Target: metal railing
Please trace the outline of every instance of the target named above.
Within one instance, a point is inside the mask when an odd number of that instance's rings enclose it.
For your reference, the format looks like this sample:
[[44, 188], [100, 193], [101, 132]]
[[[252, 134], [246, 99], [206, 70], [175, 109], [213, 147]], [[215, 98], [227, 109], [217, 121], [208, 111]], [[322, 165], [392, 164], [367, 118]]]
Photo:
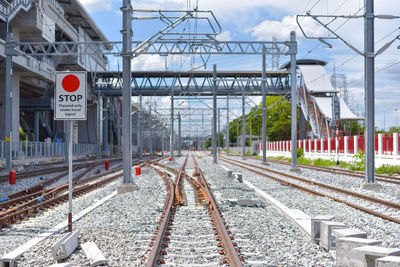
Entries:
[[[12, 142], [12, 159], [34, 158], [45, 157], [53, 157], [64, 156], [66, 147], [65, 143], [45, 142]], [[73, 144], [73, 155], [97, 155], [101, 150], [101, 146], [96, 144], [83, 144], [79, 143], [77, 144]], [[3, 160], [5, 157], [5, 141], [0, 141], [0, 160]]]

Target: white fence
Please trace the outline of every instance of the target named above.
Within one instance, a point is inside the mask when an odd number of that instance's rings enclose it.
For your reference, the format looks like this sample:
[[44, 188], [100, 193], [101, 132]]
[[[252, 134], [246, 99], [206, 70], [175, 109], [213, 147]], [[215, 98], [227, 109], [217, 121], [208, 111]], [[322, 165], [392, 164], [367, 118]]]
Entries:
[[[297, 148], [303, 148], [305, 158], [314, 159], [320, 158], [322, 159], [337, 160], [337, 159], [348, 162], [352, 162], [354, 160], [354, 156], [359, 150], [364, 151], [364, 136], [346, 136], [342, 137], [325, 139], [313, 139], [299, 140], [297, 143]], [[375, 139], [375, 158], [376, 166], [378, 167], [384, 164], [395, 165], [400, 165], [400, 149], [399, 145], [400, 141], [400, 137], [398, 133], [394, 133], [390, 135], [378, 134]], [[291, 157], [291, 142], [288, 141], [267, 142], [267, 156], [280, 156]], [[257, 154], [262, 155], [262, 143], [254, 144], [255, 150]]]
[[[12, 159], [34, 158], [47, 157], [53, 157], [64, 156], [66, 147], [65, 143], [43, 142], [11, 142], [12, 148]], [[73, 144], [73, 155], [95, 155], [101, 152], [101, 146], [96, 144]], [[0, 141], [0, 160], [5, 160], [5, 145], [6, 141]], [[113, 146], [110, 146], [111, 151], [113, 151]]]

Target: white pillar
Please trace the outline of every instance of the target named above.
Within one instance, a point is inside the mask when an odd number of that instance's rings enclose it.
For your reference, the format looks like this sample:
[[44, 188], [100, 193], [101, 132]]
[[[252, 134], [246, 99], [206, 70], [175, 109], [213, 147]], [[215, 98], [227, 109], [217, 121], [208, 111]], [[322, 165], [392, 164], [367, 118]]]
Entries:
[[319, 139], [314, 139], [314, 153], [317, 153], [317, 140]]
[[303, 142], [303, 150], [305, 153], [306, 149], [306, 139], [304, 139]]
[[354, 136], [354, 154], [357, 154], [358, 152], [358, 136]]
[[344, 155], [346, 159], [348, 152], [348, 136], [345, 136], [344, 139]]
[[[382, 134], [378, 134], [378, 155], [381, 159], [383, 152], [382, 154], [383, 146], [383, 136]], [[374, 150], [375, 152], [375, 149]]]
[[312, 140], [310, 139], [308, 140], [309, 146], [309, 153], [311, 153], [312, 152], [311, 145]]
[[321, 154], [324, 153], [324, 139], [320, 139], [321, 145]]
[[328, 138], [328, 149], [327, 147], [328, 151], [328, 154], [330, 157], [331, 153], [331, 138]]
[[393, 153], [394, 157], [397, 157], [398, 155], [398, 133], [393, 133], [393, 151], [394, 149]]

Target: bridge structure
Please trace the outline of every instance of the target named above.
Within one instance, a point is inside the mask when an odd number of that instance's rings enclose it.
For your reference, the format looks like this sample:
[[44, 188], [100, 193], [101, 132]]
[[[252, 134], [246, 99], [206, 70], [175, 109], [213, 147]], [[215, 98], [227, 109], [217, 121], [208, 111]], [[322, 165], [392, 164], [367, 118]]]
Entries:
[[[123, 144], [124, 170], [124, 183], [132, 183], [130, 171], [131, 162], [132, 108], [131, 96], [171, 96], [170, 129], [170, 153], [173, 158], [174, 140], [174, 97], [179, 96], [197, 97], [202, 96], [211, 96], [213, 101], [212, 108], [212, 142], [214, 162], [217, 162], [216, 144], [217, 124], [217, 96], [242, 96], [242, 135], [245, 136], [245, 96], [262, 96], [262, 104], [263, 162], [266, 163], [266, 95], [278, 95], [285, 96], [291, 99], [291, 124], [292, 169], [297, 171], [297, 154], [296, 150], [297, 134], [297, 106], [298, 102], [297, 69], [296, 57], [297, 53], [297, 44], [295, 32], [291, 32], [289, 41], [219, 41], [215, 38], [221, 30], [217, 21], [217, 27], [211, 26], [211, 33], [200, 33], [193, 39], [175, 37], [184, 33], [172, 32], [181, 22], [195, 17], [194, 11], [174, 11], [183, 13], [181, 17], [172, 16], [173, 20], [168, 20], [166, 27], [144, 41], [132, 41], [132, 20], [134, 12], [155, 12], [149, 11], [133, 10], [130, 0], [123, 0], [123, 18], [122, 41], [109, 41], [102, 38], [85, 42], [60, 40], [54, 41], [14, 41], [11, 32], [6, 32], [5, 53], [5, 88], [6, 93], [5, 104], [6, 118], [12, 118], [12, 68], [13, 60], [23, 57], [36, 59], [41, 58], [47, 58], [57, 60], [64, 58], [77, 62], [87, 56], [100, 56], [103, 60], [107, 60], [107, 56], [122, 57], [123, 65], [122, 72], [98, 70], [89, 71], [88, 79], [90, 95], [100, 101], [100, 97], [104, 99], [122, 98], [122, 137], [118, 135], [118, 143]], [[158, 55], [162, 56], [177, 55], [196, 55], [202, 58], [205, 66], [212, 55], [247, 55], [260, 56], [262, 60], [261, 71], [219, 71], [215, 63], [212, 71], [198, 71], [178, 72], [158, 71], [132, 72], [131, 65], [131, 59], [142, 55]], [[286, 70], [272, 71], [266, 71], [266, 55], [281, 55], [290, 57], [290, 63]], [[322, 119], [309, 112], [309, 98], [299, 102], [308, 119], [313, 120], [313, 132], [318, 133], [323, 133], [326, 126], [321, 126]], [[28, 10], [35, 1], [12, 1], [21, 5], [15, 5], [15, 10], [20, 9]], [[11, 144], [6, 142], [6, 167], [11, 168]], [[11, 120], [5, 119], [5, 126], [6, 137], [11, 131]], [[242, 139], [242, 155], [245, 156], [245, 150], [244, 139]], [[101, 108], [98, 104], [98, 122]], [[213, 14], [207, 11], [212, 20]], [[6, 21], [11, 18], [9, 13]], [[159, 16], [165, 18], [164, 14]]]

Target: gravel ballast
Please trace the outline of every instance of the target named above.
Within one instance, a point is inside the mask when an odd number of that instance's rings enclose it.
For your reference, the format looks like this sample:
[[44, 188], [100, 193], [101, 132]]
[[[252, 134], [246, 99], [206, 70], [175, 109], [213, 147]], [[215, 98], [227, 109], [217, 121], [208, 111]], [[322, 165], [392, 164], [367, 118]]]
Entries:
[[[74, 230], [80, 230], [80, 237], [79, 241], [81, 244], [90, 241], [94, 242], [104, 254], [110, 266], [135, 266], [140, 265], [157, 222], [161, 214], [166, 196], [164, 182], [153, 170], [147, 173], [134, 177], [135, 183], [139, 185], [139, 190], [129, 193], [117, 195], [79, 220], [74, 225]], [[22, 266], [46, 266], [56, 263], [51, 254], [51, 247], [65, 232], [55, 235], [29, 250], [24, 254], [20, 261]], [[73, 265], [87, 265], [89, 262], [80, 247], [73, 253], [67, 261]], [[113, 185], [111, 191], [115, 190], [117, 185], [121, 183], [121, 179]]]
[[[222, 161], [219, 163], [235, 171], [241, 172], [244, 178], [259, 188], [272, 196], [290, 208], [296, 208], [301, 210], [310, 216], [325, 215], [331, 215], [335, 216], [335, 221], [344, 222], [348, 227], [360, 229], [368, 233], [368, 238], [374, 239], [382, 241], [382, 246], [389, 247], [400, 248], [400, 225], [396, 223], [371, 215], [325, 197], [314, 196], [287, 186], [282, 186], [273, 181], [249, 171]], [[312, 177], [318, 177], [319, 182], [330, 180], [340, 179], [341, 175], [336, 175], [328, 173], [306, 170], [302, 169], [301, 176], [305, 178], [309, 172], [311, 173], [315, 172]], [[390, 199], [394, 192], [384, 198], [386, 192], [391, 186], [384, 186], [385, 191], [377, 193], [366, 190], [359, 192], [365, 194], [366, 192], [370, 195], [385, 199]], [[292, 175], [297, 175], [284, 168], [286, 166], [281, 164], [269, 163], [269, 168], [288, 173]], [[246, 162], [262, 166], [261, 161], [248, 159]], [[341, 187], [351, 190], [354, 177], [353, 179], [348, 179], [350, 186], [342, 185]], [[239, 160], [235, 156], [234, 159]], [[397, 212], [398, 217], [400, 212]]]

